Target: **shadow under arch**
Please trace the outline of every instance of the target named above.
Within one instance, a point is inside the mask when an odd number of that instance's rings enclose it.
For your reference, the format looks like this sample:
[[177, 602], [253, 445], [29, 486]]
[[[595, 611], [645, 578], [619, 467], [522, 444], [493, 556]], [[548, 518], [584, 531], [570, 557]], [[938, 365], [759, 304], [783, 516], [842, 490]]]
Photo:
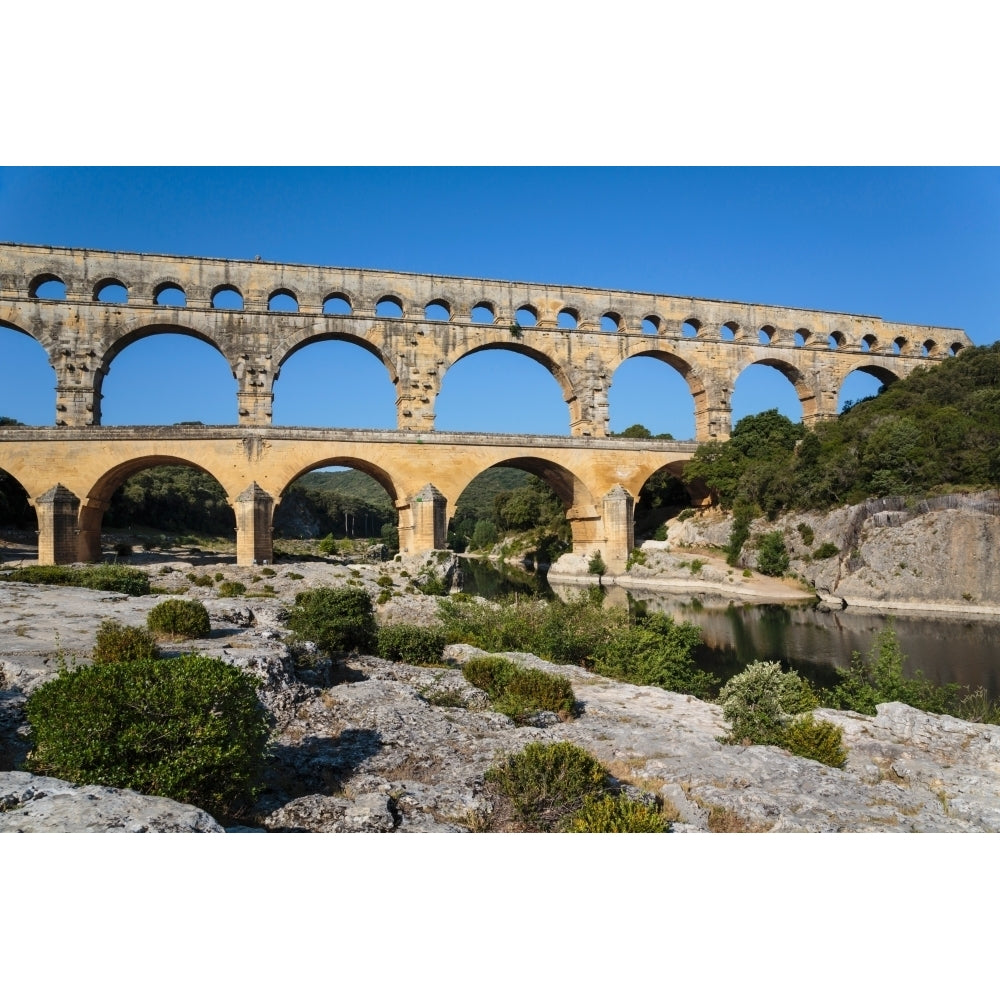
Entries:
[[[106, 470], [89, 489], [81, 502], [79, 513], [78, 558], [83, 561], [95, 562], [101, 560], [101, 535], [104, 516], [116, 491], [134, 475], [150, 469], [165, 466], [180, 466], [196, 470], [212, 478], [221, 488], [227, 502], [231, 504], [236, 493], [230, 492], [237, 484], [232, 484], [227, 488], [226, 482], [209, 468], [190, 459], [175, 455], [161, 454], [139, 456], [118, 464]], [[233, 537], [235, 537], [235, 513], [231, 509]]]
[[493, 350], [508, 352], [531, 360], [542, 366], [555, 380], [562, 394], [563, 401], [569, 406], [569, 427], [571, 428], [580, 422], [582, 415], [582, 407], [575, 386], [565, 369], [556, 361], [545, 353], [522, 343], [505, 341], [492, 341], [455, 354], [447, 359], [447, 368], [443, 371], [438, 397], [444, 390], [445, 380], [458, 363], [467, 358]]
[[[205, 344], [214, 349], [224, 361], [232, 377], [235, 362], [212, 336], [199, 329], [174, 323], [154, 323], [142, 325], [128, 331], [116, 338], [106, 349], [97, 366], [94, 381], [94, 423], [98, 426], [101, 422], [101, 403], [104, 380], [110, 374], [113, 363], [126, 349], [142, 341], [148, 340], [159, 335], [174, 335], [187, 337]], [[233, 397], [235, 416], [235, 391]]]
[[690, 459], [680, 459], [665, 463], [643, 479], [637, 477], [629, 482], [626, 487], [636, 498], [634, 518], [636, 540], [652, 538], [660, 526], [686, 508], [704, 506], [710, 498], [710, 492], [702, 482], [696, 480], [690, 483], [684, 482], [683, 475]]
[[25, 486], [17, 476], [0, 467], [0, 565], [12, 560], [27, 559], [37, 559], [38, 543], [38, 518]]

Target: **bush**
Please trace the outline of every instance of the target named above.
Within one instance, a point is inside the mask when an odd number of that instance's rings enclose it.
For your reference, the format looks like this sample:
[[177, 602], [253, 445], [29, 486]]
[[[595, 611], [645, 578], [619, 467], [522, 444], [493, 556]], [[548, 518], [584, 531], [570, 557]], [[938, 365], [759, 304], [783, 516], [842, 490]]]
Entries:
[[377, 580], [377, 585], [381, 588], [391, 588], [394, 584], [393, 578], [387, 574], [382, 574]]
[[570, 681], [564, 677], [533, 668], [523, 668], [502, 657], [481, 657], [468, 661], [463, 668], [463, 676], [468, 682], [485, 691], [489, 696], [494, 710], [506, 715], [518, 724], [522, 724], [539, 711], [552, 711], [567, 720], [575, 713], [576, 702]]
[[804, 522], [800, 522], [797, 526], [797, 530], [804, 545], [810, 546], [814, 540], [814, 529], [809, 525]]
[[780, 745], [796, 755], [816, 760], [831, 767], [842, 768], [847, 760], [847, 752], [842, 743], [843, 732], [842, 728], [826, 720], [816, 720], [808, 713], [790, 721], [782, 730]]
[[95, 664], [133, 662], [157, 659], [159, 652], [154, 637], [146, 628], [123, 625], [111, 619], [105, 619], [101, 623], [96, 636], [96, 641], [92, 654], [92, 659]]
[[671, 824], [666, 820], [657, 806], [631, 799], [624, 795], [587, 796], [581, 809], [571, 816], [565, 826], [565, 832], [576, 833], [660, 833], [671, 832]]
[[434, 568], [430, 566], [417, 582], [417, 587], [422, 594], [429, 596], [447, 596], [449, 591], [449, 587], [446, 581], [440, 577]]
[[762, 535], [759, 542], [757, 557], [757, 570], [765, 575], [778, 577], [783, 575], [788, 571], [790, 560], [783, 536], [779, 530]]
[[606, 790], [607, 774], [599, 762], [583, 749], [569, 742], [558, 742], [553, 744], [531, 743], [519, 753], [510, 754], [498, 765], [487, 771], [484, 776], [486, 796], [494, 803], [492, 822], [495, 827], [533, 832], [547, 832], [557, 829], [575, 813], [583, 808], [588, 797], [598, 795]]
[[256, 696], [257, 682], [234, 666], [212, 658], [191, 655], [168, 660], [97, 664], [63, 672], [29, 696], [26, 706], [34, 747], [28, 759], [32, 771], [77, 783], [96, 783], [170, 798], [198, 806], [218, 816], [231, 816], [252, 799], [263, 762], [269, 731], [267, 715]]
[[241, 596], [246, 593], [246, 587], [241, 581], [223, 581], [218, 588], [218, 596], [225, 598], [236, 597]]
[[132, 596], [143, 596], [150, 593], [149, 577], [140, 569], [118, 565], [96, 565], [81, 568], [64, 566], [34, 566], [17, 569], [7, 574], [5, 579], [16, 582], [82, 587], [88, 589], [103, 590], [123, 593]]
[[205, 607], [200, 601], [178, 599], [167, 599], [150, 610], [147, 617], [147, 627], [155, 634], [165, 636], [173, 640], [179, 638], [203, 638], [210, 635], [211, 627], [208, 613]]
[[186, 574], [186, 577], [193, 585], [203, 587], [213, 587], [213, 578], [207, 574], [197, 575], [193, 573]]
[[817, 700], [808, 683], [794, 671], [783, 672], [780, 663], [772, 661], [754, 661], [741, 673], [728, 680], [720, 692], [719, 699], [725, 721], [732, 727], [728, 742], [779, 745], [782, 727], [792, 715], [816, 706]]
[[318, 588], [299, 592], [289, 618], [289, 626], [299, 639], [314, 642], [329, 656], [353, 651], [372, 652], [376, 645], [377, 626], [370, 596], [364, 589], [349, 586], [341, 588]]
[[839, 554], [839, 548], [832, 542], [825, 542], [812, 552], [812, 556], [813, 560], [824, 560], [830, 558]]
[[376, 645], [377, 655], [385, 659], [420, 664], [439, 663], [446, 643], [445, 633], [441, 628], [424, 627], [408, 624], [398, 624], [381, 627], [378, 631]]
[[319, 541], [317, 547], [321, 554], [329, 556], [337, 553], [336, 543], [332, 534], [329, 534]]
[[588, 564], [588, 573], [600, 576], [607, 572], [607, 566], [601, 555], [599, 549], [590, 558]]

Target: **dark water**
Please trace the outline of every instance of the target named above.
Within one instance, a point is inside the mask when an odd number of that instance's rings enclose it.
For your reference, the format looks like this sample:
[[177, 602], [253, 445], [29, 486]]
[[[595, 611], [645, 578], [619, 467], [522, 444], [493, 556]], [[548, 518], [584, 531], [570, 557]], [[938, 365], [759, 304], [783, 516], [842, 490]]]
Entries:
[[[702, 595], [700, 600], [680, 595], [634, 591], [631, 595], [619, 586], [606, 587], [606, 605], [626, 607], [640, 600], [648, 611], [665, 611], [676, 619], [698, 625], [704, 640], [696, 655], [698, 665], [727, 679], [755, 659], [776, 660], [821, 684], [833, 683], [837, 666], [849, 666], [853, 650], [867, 655], [879, 630], [892, 623], [905, 656], [904, 673], [912, 676], [918, 671], [937, 684], [956, 683], [975, 689], [982, 686], [995, 698], [1000, 697], [1000, 621], [933, 617], [898, 613], [894, 616], [857, 611], [822, 611], [811, 605], [736, 605], [720, 595]], [[493, 565], [477, 560], [467, 560], [464, 565], [477, 570], [466, 573], [465, 590], [489, 597], [516, 592], [524, 594], [552, 592], [540, 575], [532, 585], [531, 574], [521, 572], [503, 577]], [[583, 588], [556, 585], [557, 597], [575, 597]]]

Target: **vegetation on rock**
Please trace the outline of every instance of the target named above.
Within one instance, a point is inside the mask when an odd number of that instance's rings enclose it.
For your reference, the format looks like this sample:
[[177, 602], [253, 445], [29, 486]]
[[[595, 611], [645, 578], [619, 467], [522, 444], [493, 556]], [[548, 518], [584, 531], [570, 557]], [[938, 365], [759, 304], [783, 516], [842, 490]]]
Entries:
[[348, 586], [340, 588], [316, 588], [297, 593], [288, 623], [299, 640], [315, 642], [330, 657], [353, 651], [368, 652], [374, 651], [378, 631], [370, 596], [361, 588]]
[[504, 657], [479, 657], [468, 661], [461, 670], [466, 680], [489, 695], [494, 710], [506, 715], [518, 724], [523, 724], [538, 712], [546, 711], [555, 713], [565, 720], [576, 713], [576, 700], [570, 683], [567, 678], [537, 669], [520, 667]]
[[203, 638], [210, 635], [211, 629], [209, 617], [206, 607], [199, 601], [174, 598], [162, 602], [151, 609], [147, 616], [147, 626], [152, 633], [175, 640], [179, 638]]
[[377, 632], [376, 647], [377, 655], [385, 659], [422, 665], [439, 663], [446, 643], [446, 638], [443, 629], [432, 627], [424, 627], [411, 624], [395, 624], [380, 627]]
[[142, 596], [150, 593], [149, 577], [142, 570], [120, 565], [99, 565], [80, 567], [43, 565], [19, 568], [6, 574], [5, 579], [14, 582], [69, 586], [123, 593], [132, 596]]
[[97, 663], [122, 663], [156, 659], [159, 653], [154, 637], [147, 628], [123, 625], [112, 619], [106, 619], [101, 622], [92, 654], [92, 662]]

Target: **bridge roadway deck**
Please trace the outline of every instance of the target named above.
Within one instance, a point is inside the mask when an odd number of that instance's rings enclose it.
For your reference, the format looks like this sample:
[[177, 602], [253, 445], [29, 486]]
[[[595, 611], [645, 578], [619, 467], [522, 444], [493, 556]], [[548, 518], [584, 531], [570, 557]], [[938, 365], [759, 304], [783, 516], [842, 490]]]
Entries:
[[59, 504], [79, 504], [73, 553], [57, 545], [51, 561], [100, 557], [100, 521], [114, 491], [134, 473], [157, 465], [182, 464], [200, 468], [220, 481], [237, 513], [238, 560], [246, 562], [269, 557], [272, 510], [292, 483], [308, 471], [329, 466], [348, 466], [369, 474], [384, 487], [398, 510], [402, 551], [416, 552], [443, 547], [447, 523], [463, 490], [480, 473], [493, 466], [516, 467], [540, 476], [563, 500], [573, 531], [575, 552], [600, 550], [615, 563], [625, 560], [632, 543], [632, 506], [647, 478], [662, 468], [679, 474], [698, 444], [671, 440], [313, 428], [179, 425], [171, 426], [0, 428], [0, 467], [20, 482], [39, 513], [40, 537], [48, 533], [42, 511], [59, 487]]

